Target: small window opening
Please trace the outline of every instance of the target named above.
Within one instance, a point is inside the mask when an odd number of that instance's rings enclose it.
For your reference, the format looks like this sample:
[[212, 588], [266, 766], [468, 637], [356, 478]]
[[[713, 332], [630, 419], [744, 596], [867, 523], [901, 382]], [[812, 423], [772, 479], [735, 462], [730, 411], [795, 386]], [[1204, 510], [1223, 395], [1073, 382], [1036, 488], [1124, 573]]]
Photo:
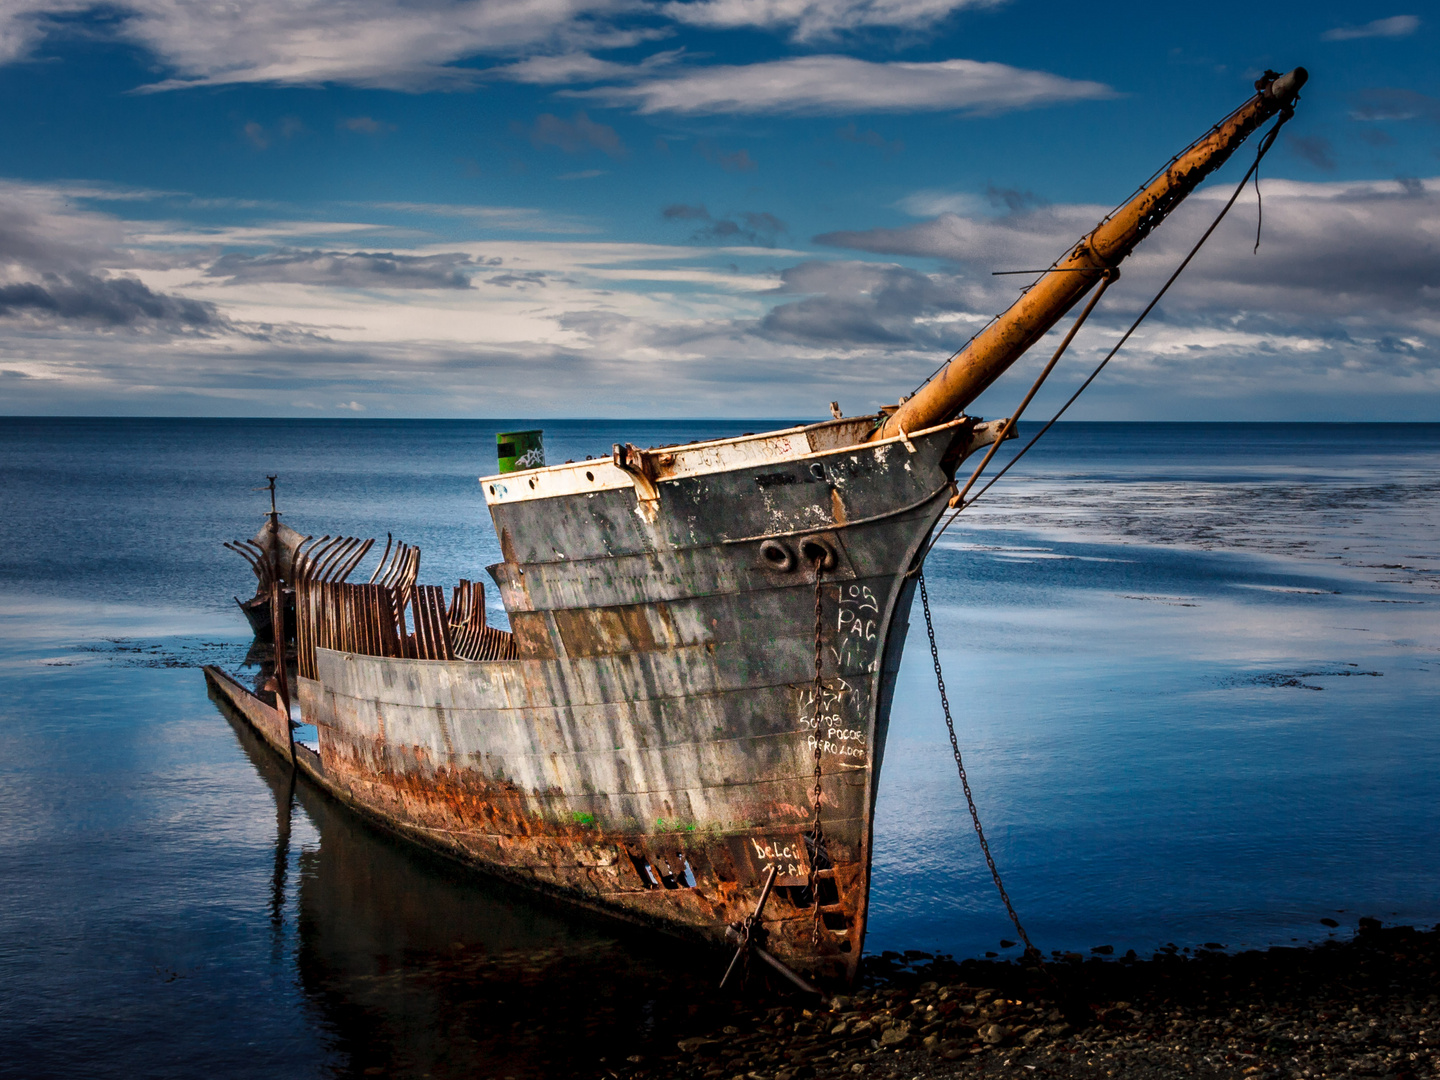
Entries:
[[844, 931], [848, 930], [848, 922], [844, 912], [824, 912], [822, 915], [822, 920], [826, 928], [833, 931]]
[[809, 909], [813, 902], [810, 889], [807, 885], [796, 886], [776, 887], [774, 891], [777, 895], [785, 899], [795, 908], [801, 910]]
[[643, 857], [627, 852], [632, 863], [643, 884], [647, 888], [656, 888], [660, 886], [660, 879], [648, 861]]

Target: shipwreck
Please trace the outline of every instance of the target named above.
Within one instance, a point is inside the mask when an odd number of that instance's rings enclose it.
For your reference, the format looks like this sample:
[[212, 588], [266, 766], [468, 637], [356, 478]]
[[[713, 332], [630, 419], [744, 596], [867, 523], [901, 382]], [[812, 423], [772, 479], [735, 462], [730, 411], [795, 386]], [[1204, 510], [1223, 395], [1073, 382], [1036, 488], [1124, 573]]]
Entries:
[[[504, 559], [487, 569], [508, 614], [508, 630], [487, 625], [482, 583], [462, 580], [451, 592], [418, 581], [419, 550], [389, 540], [367, 583], [349, 580], [373, 542], [353, 537], [303, 537], [271, 517], [253, 541], [236, 544], [257, 570], [254, 623], [286, 641], [285, 610], [293, 603], [294, 663], [257, 694], [216, 668], [206, 668], [214, 692], [239, 711], [272, 747], [329, 794], [393, 832], [505, 877], [590, 907], [712, 941], [743, 940], [798, 979], [840, 983], [854, 977], [865, 943], [874, 811], [896, 678], [926, 547], [947, 506], [961, 505], [957, 471], [970, 455], [1014, 434], [1014, 418], [984, 422], [963, 410], [1098, 284], [1114, 281], [1120, 261], [1269, 118], [1288, 119], [1306, 71], [1262, 77], [1255, 95], [1180, 153], [1050, 267], [914, 395], [872, 414], [721, 440], [652, 448], [618, 444], [609, 458], [545, 466], [511, 446], [510, 470], [480, 480]], [[316, 725], [316, 743], [296, 743], [295, 723]]]

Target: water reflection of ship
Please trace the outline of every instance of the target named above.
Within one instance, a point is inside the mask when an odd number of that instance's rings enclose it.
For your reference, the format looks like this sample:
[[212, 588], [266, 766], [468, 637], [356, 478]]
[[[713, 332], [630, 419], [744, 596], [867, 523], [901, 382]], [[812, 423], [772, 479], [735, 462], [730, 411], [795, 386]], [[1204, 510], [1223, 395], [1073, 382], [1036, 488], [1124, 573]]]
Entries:
[[[650, 1033], [673, 1032], [713, 991], [713, 972], [676, 964], [651, 941], [536, 901], [533, 896], [380, 834], [309, 784], [301, 783], [222, 695], [212, 695], [234, 729], [244, 753], [276, 800], [276, 845], [269, 904], [279, 950], [294, 931], [299, 982], [351, 1074], [546, 1077], [593, 1074], [598, 1058], [620, 1060]], [[318, 832], [318, 842], [294, 853], [291, 836], [310, 836], [301, 818]]]
[[1306, 73], [1265, 73], [1251, 98], [1167, 164], [1056, 262], [914, 394], [875, 413], [742, 437], [648, 449], [616, 444], [610, 457], [490, 476], [481, 481], [504, 561], [488, 568], [502, 596], [511, 630], [488, 627], [480, 584], [462, 580], [447, 604], [441, 587], [417, 584], [418, 556], [384, 555], [367, 586], [345, 582], [371, 542], [342, 536], [303, 543], [288, 553], [297, 600], [297, 695], [303, 720], [318, 727], [318, 751], [295, 745], [287, 717], [252, 699], [222, 671], [206, 673], [281, 753], [332, 794], [405, 836], [540, 890], [715, 942], [731, 934], [766, 934], [772, 951], [807, 975], [838, 981], [855, 977], [865, 939], [877, 787], [912, 600], [937, 521], [964, 497], [956, 471], [969, 455], [1014, 434], [1013, 422], [983, 422], [962, 412], [1089, 292], [1077, 329], [1135, 247], [1264, 121], [1288, 118]]

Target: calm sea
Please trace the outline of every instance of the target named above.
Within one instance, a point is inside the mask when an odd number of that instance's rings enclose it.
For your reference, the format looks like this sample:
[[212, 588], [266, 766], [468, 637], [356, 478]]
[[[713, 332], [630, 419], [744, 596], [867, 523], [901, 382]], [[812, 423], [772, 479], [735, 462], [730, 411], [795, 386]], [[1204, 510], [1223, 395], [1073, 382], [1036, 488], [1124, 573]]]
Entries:
[[[219, 542], [252, 534], [262, 521], [264, 474], [279, 473], [282, 510], [301, 532], [394, 535], [423, 548], [422, 580], [449, 584], [500, 558], [475, 477], [493, 469], [496, 430], [543, 426], [550, 461], [606, 454], [616, 440], [650, 445], [766, 429], [773, 422], [374, 422], [10, 419], [0, 430], [0, 1070], [5, 1076], [569, 1075], [708, 1006], [714, 959], [554, 908], [378, 836], [282, 772], [208, 702], [200, 664], [244, 670], [249, 633], [231, 597], [252, 592], [251, 572]], [[1431, 923], [1440, 911], [1440, 425], [1209, 425], [1064, 424], [948, 532], [926, 566], [942, 659], [970, 776], [1001, 872], [1032, 937], [1045, 951], [1284, 944], [1325, 938], [1323, 919]], [[1014, 935], [979, 856], [944, 728], [917, 603], [880, 786], [869, 948], [1015, 956]]]

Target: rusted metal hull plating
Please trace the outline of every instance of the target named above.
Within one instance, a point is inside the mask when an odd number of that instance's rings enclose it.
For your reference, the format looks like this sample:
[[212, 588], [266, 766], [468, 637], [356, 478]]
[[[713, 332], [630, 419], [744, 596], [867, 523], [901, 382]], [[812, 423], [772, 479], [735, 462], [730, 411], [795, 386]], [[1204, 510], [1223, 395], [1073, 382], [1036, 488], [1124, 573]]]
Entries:
[[[506, 659], [426, 659], [317, 647], [297, 686], [303, 718], [319, 728], [318, 776], [338, 795], [411, 836], [517, 880], [639, 919], [723, 941], [726, 926], [750, 914], [769, 867], [777, 867], [776, 894], [764, 911], [770, 949], [792, 967], [823, 980], [852, 978], [864, 941], [876, 787], [914, 586], [908, 574], [952, 491], [958, 461], [992, 439], [998, 426], [964, 418], [904, 439], [857, 445], [873, 420], [844, 421], [744, 440], [649, 452], [482, 480], [506, 561], [491, 567], [514, 630]], [[822, 758], [824, 839], [813, 897], [809, 888], [810, 788], [817, 745]], [[814, 559], [822, 565], [823, 700], [814, 700]], [[819, 941], [811, 942], [816, 902], [821, 912]]]

